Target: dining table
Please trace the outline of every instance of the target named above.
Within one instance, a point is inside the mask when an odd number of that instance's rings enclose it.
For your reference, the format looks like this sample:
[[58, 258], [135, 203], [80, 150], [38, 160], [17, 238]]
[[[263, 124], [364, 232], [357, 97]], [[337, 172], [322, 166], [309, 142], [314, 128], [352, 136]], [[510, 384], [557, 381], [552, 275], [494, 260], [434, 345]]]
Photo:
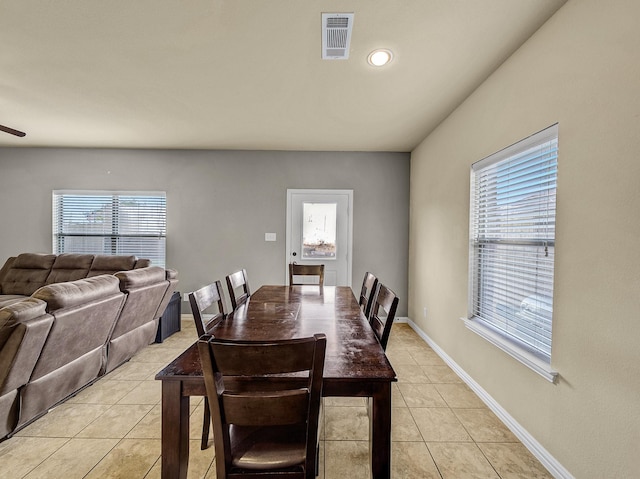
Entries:
[[[371, 477], [378, 479], [389, 478], [391, 473], [391, 388], [397, 377], [350, 287], [308, 285], [298, 286], [264, 285], [252, 294], [246, 303], [239, 306], [210, 332], [213, 336], [224, 339], [257, 341], [309, 337], [316, 333], [325, 333], [327, 340], [323, 378], [322, 397], [371, 397], [369, 412], [369, 456]], [[186, 478], [189, 456], [189, 397], [207, 395], [197, 346], [195, 342], [154, 377], [162, 382], [162, 479]]]

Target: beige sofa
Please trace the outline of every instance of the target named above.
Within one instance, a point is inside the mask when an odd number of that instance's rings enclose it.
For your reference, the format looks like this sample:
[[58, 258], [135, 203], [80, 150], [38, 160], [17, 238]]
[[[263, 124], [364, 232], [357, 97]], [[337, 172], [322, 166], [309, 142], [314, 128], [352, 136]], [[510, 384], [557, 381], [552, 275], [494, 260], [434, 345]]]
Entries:
[[129, 359], [142, 348], [154, 341], [158, 322], [177, 285], [177, 272], [151, 266], [147, 260], [138, 260], [133, 256], [102, 256], [70, 254], [48, 255], [25, 253], [8, 260], [0, 271], [0, 439], [7, 437], [43, 414], [49, 409]]

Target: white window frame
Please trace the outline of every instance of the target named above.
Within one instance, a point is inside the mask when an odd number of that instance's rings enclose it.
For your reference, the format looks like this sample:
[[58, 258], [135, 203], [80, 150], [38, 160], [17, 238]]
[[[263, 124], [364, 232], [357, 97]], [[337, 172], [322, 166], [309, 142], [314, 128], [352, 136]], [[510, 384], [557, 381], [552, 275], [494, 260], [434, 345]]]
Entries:
[[[551, 368], [551, 333], [553, 309], [553, 271], [555, 260], [555, 226], [558, 128], [556, 124], [471, 165], [469, 282], [468, 317], [463, 319], [468, 328], [551, 382], [555, 382], [559, 374]], [[515, 194], [516, 200], [506, 199], [505, 193]], [[527, 165], [527, 170], [520, 170], [523, 161]], [[502, 180], [506, 176], [517, 179]]]
[[[54, 190], [52, 205], [52, 249], [55, 254], [68, 253], [79, 253], [113, 255], [134, 255], [140, 258], [150, 259], [153, 265], [165, 267], [166, 259], [166, 192], [158, 191], [115, 191], [93, 190]], [[142, 198], [141, 202], [136, 202], [135, 198]]]

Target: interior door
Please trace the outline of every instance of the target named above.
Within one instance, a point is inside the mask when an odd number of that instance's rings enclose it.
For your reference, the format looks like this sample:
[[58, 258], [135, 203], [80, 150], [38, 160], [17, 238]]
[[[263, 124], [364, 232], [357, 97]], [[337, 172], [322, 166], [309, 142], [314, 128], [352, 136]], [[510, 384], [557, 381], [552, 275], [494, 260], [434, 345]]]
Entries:
[[293, 262], [301, 264], [325, 264], [325, 285], [351, 286], [352, 216], [353, 190], [311, 190], [289, 189], [287, 193], [287, 206], [286, 277], [288, 282], [288, 263]]

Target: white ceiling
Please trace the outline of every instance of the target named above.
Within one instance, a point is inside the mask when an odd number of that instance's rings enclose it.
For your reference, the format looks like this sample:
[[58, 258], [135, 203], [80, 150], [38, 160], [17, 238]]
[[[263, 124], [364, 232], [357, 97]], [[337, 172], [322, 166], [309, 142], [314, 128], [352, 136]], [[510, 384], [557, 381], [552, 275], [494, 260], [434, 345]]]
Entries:
[[[558, 9], [566, 0], [55, 0], [0, 0], [0, 124], [27, 132], [27, 137], [19, 138], [0, 132], [0, 146], [300, 150], [350, 151], [410, 151]], [[321, 60], [321, 12], [355, 12], [349, 60]], [[371, 50], [382, 47], [392, 49], [396, 58], [382, 70], [368, 65], [366, 59]]]

